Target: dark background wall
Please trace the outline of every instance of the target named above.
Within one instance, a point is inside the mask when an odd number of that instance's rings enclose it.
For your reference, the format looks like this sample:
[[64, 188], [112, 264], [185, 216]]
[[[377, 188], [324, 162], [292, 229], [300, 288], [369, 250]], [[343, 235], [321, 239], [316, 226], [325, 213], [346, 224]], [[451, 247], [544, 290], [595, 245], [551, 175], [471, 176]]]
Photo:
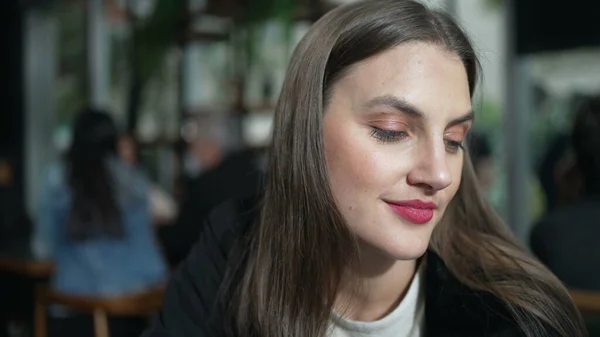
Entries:
[[0, 12], [2, 16], [0, 23], [0, 80], [2, 84], [0, 88], [0, 156], [0, 174], [4, 174], [5, 179], [7, 172], [11, 178], [8, 182], [4, 179], [0, 185], [0, 238], [7, 230], [14, 231], [16, 226], [22, 228], [24, 201], [24, 161], [25, 153], [24, 140], [25, 126], [23, 84], [23, 15], [17, 0], [1, 0], [0, 5]]
[[600, 0], [515, 0], [517, 31], [517, 51], [521, 54], [527, 54], [545, 51], [552, 51], [568, 49], [586, 46], [600, 46]]

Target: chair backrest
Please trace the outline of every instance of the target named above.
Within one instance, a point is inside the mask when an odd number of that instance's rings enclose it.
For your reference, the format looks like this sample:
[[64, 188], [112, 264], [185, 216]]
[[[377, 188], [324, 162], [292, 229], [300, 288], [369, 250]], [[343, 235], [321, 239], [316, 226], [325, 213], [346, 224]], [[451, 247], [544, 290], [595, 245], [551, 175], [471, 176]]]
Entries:
[[109, 315], [150, 315], [158, 311], [162, 302], [164, 291], [164, 287], [159, 287], [136, 293], [129, 294], [121, 296], [103, 297], [93, 296], [74, 296], [65, 294], [51, 289], [47, 287], [41, 287], [38, 291], [38, 300], [47, 304], [59, 304], [81, 312], [92, 313], [97, 310], [103, 310]]
[[573, 289], [569, 291], [572, 298], [578, 308], [581, 312], [585, 314], [589, 314], [600, 315], [600, 292], [596, 291], [573, 290]]
[[49, 278], [54, 272], [55, 267], [52, 261], [46, 260], [24, 259], [19, 258], [7, 257], [0, 256], [0, 269], [21, 275], [24, 275], [36, 278]]
[[38, 286], [36, 297], [35, 320], [35, 337], [46, 337], [46, 310], [48, 305], [57, 304], [62, 305], [79, 312], [92, 314], [94, 319], [94, 328], [96, 337], [109, 337], [108, 329], [107, 316], [115, 315], [118, 316], [150, 316], [157, 312], [161, 306], [164, 293], [164, 288], [160, 287], [137, 293], [130, 294], [122, 296], [108, 297], [101, 297], [73, 296], [61, 293], [50, 288], [46, 285]]

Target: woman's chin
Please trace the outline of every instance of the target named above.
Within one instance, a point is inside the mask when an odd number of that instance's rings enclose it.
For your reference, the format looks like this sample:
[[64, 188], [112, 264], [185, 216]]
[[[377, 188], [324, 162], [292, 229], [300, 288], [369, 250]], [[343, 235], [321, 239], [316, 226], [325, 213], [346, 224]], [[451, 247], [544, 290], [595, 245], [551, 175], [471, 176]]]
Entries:
[[392, 251], [388, 251], [387, 254], [391, 258], [395, 260], [407, 261], [410, 260], [415, 260], [423, 256], [427, 250], [427, 245], [423, 246], [404, 247], [401, 249], [396, 249]]
[[382, 258], [390, 263], [397, 261], [405, 261], [416, 260], [425, 254], [429, 246], [430, 232], [409, 233], [403, 231], [400, 233], [389, 233], [386, 236], [364, 237], [360, 239], [361, 255], [371, 261], [374, 261]]
[[424, 238], [414, 238], [414, 240], [403, 240], [400, 242], [388, 242], [386, 245], [379, 248], [383, 253], [389, 257], [394, 260], [414, 260], [419, 258], [424, 255], [428, 248], [429, 240]]

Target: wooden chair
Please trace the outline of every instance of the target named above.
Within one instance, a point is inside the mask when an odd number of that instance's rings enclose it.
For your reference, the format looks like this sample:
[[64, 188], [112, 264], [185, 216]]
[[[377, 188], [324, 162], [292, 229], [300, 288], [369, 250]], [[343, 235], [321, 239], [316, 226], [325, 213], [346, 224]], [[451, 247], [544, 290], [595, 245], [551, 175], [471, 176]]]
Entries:
[[94, 337], [109, 337], [108, 321], [108, 317], [113, 315], [150, 316], [157, 312], [161, 305], [164, 292], [164, 288], [158, 288], [138, 293], [115, 297], [96, 297], [74, 296], [64, 294], [51, 289], [46, 285], [38, 287], [36, 295], [35, 314], [35, 337], [46, 337], [47, 333], [47, 328], [46, 321], [48, 305], [56, 304], [64, 306], [77, 311], [93, 315]]
[[20, 275], [24, 275], [32, 277], [47, 278], [51, 276], [54, 272], [54, 265], [52, 261], [48, 260], [26, 259], [13, 258], [4, 256], [0, 256], [0, 270], [13, 273]]
[[600, 337], [600, 292], [596, 291], [589, 291], [575, 290], [571, 289], [570, 292], [571, 296], [577, 307], [583, 316], [590, 337]]
[[579, 310], [583, 313], [591, 314], [596, 315], [600, 315], [600, 292], [579, 290], [570, 290], [570, 294], [572, 298]]

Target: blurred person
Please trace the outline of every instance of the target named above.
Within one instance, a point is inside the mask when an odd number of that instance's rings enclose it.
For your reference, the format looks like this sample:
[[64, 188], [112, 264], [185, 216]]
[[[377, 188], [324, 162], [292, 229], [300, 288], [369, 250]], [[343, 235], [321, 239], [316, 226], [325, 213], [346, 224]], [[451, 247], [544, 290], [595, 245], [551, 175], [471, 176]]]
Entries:
[[[64, 161], [50, 169], [43, 189], [34, 242], [34, 248], [38, 256], [54, 259], [56, 269], [51, 279], [51, 286], [58, 291], [70, 295], [95, 296], [113, 296], [142, 291], [162, 284], [167, 278], [167, 269], [154, 238], [148, 210], [148, 182], [144, 175], [118, 158], [116, 154], [117, 130], [111, 118], [104, 112], [88, 109], [80, 113], [75, 121], [73, 141]], [[92, 330], [77, 331], [83, 319], [61, 308], [53, 308], [51, 312], [61, 337], [70, 334], [79, 335]]]
[[201, 117], [188, 121], [183, 128], [183, 137], [186, 142], [186, 146], [183, 159], [183, 171], [188, 181], [194, 180], [204, 172], [218, 165], [225, 154], [225, 147], [223, 139], [227, 135], [223, 135], [226, 131], [221, 121], [210, 117]]
[[213, 116], [200, 115], [202, 116], [193, 116], [183, 123], [181, 130], [182, 162], [181, 175], [178, 179], [176, 186], [176, 198], [180, 204], [189, 198], [190, 188], [194, 181], [204, 172], [218, 165], [226, 154], [225, 138], [228, 137], [228, 133], [222, 120]]
[[216, 166], [221, 162], [223, 155], [223, 151], [217, 140], [207, 137], [202, 137], [189, 142], [184, 160], [184, 169], [189, 179], [193, 179], [197, 177], [205, 171]]
[[118, 139], [117, 146], [117, 153], [121, 160], [128, 165], [133, 166], [138, 166], [138, 147], [134, 139], [130, 135], [125, 133], [120, 135]]
[[339, 6], [317, 21], [295, 48], [277, 105], [264, 194], [257, 198], [225, 202], [208, 216], [200, 238], [169, 283], [161, 310], [145, 337], [227, 336], [298, 337], [394, 336], [399, 337], [481, 337], [585, 337], [583, 322], [565, 287], [540, 263], [524, 250], [482, 197], [464, 142], [473, 121], [472, 98], [479, 75], [479, 64], [470, 40], [447, 13], [432, 10], [413, 0], [366, 0]]
[[[480, 186], [484, 194], [492, 205], [502, 212], [506, 207], [505, 203], [506, 197], [501, 185], [505, 185], [506, 177], [496, 171], [497, 163], [488, 135], [482, 132], [472, 131], [468, 136], [467, 145], [470, 157]], [[534, 174], [528, 175], [529, 215], [530, 223], [537, 221], [543, 212], [544, 206], [544, 196], [537, 178]]]
[[[560, 207], [568, 204], [575, 200], [579, 197], [581, 183], [575, 161], [572, 154], [572, 145], [570, 132], [560, 131], [551, 137], [549, 144], [541, 159], [537, 172], [542, 187], [545, 195], [545, 209], [546, 213], [551, 212]], [[591, 96], [587, 94], [576, 93], [571, 97], [569, 106], [571, 106], [570, 111], [575, 112], [579, 110], [579, 106], [589, 100]]]
[[556, 207], [561, 209], [580, 200], [585, 195], [584, 188], [584, 183], [582, 175], [575, 158], [567, 158], [556, 164], [554, 176], [556, 192], [555, 197]]
[[496, 179], [495, 164], [494, 158], [488, 137], [483, 133], [475, 132], [473, 131], [469, 134], [467, 144], [470, 157], [473, 164], [474, 170], [479, 182], [479, 185], [486, 196], [495, 183]]
[[569, 151], [570, 141], [569, 133], [563, 132], [557, 134], [550, 140], [549, 145], [542, 157], [537, 172], [538, 177], [545, 196], [545, 213], [551, 212], [557, 208], [562, 203], [560, 199], [559, 182], [560, 178], [567, 169], [567, 165], [571, 166], [565, 159]]
[[229, 199], [244, 198], [257, 194], [262, 190], [262, 183], [264, 174], [265, 150], [266, 144], [256, 144], [225, 154], [222, 158], [214, 158], [209, 168], [205, 170], [195, 178], [188, 181], [187, 194], [182, 202], [179, 214], [173, 225], [159, 230], [159, 238], [171, 265], [176, 266], [186, 257], [193, 245], [197, 240], [203, 228], [203, 221], [214, 207]]
[[[171, 225], [177, 214], [177, 204], [172, 196], [159, 186], [151, 181], [149, 181], [148, 189], [149, 197], [151, 218], [153, 223], [158, 226], [167, 225]], [[137, 143], [129, 134], [122, 134], [119, 138], [117, 148], [118, 155], [124, 163], [132, 167], [137, 167], [139, 170], [138, 149]]]
[[576, 114], [572, 130], [571, 139], [575, 157], [575, 165], [566, 168], [562, 176], [562, 189], [568, 190], [569, 198], [579, 195], [579, 199], [555, 210], [546, 216], [535, 226], [530, 239], [532, 251], [569, 287], [580, 289], [600, 290], [600, 250], [597, 245], [600, 233], [600, 95], [590, 99], [579, 108]]

